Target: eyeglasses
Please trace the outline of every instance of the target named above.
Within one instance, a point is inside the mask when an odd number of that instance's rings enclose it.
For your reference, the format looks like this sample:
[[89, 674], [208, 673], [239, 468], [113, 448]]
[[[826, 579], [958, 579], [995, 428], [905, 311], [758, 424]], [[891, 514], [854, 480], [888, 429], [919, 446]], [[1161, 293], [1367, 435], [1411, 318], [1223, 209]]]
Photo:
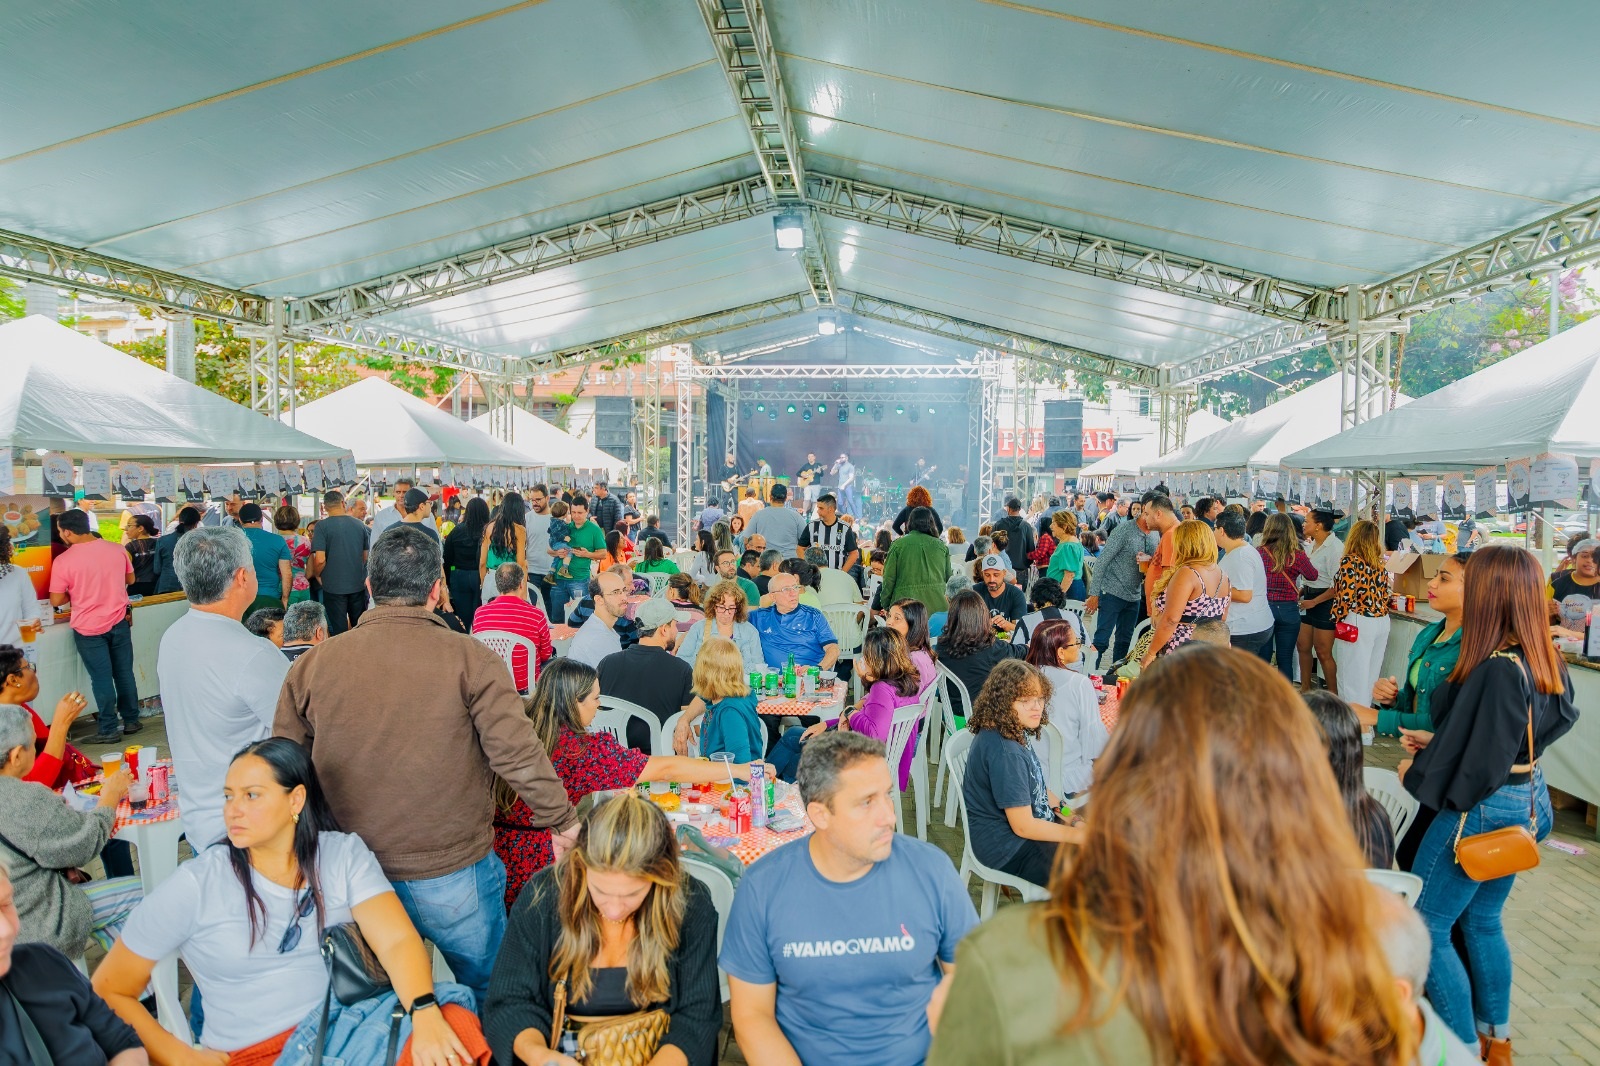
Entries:
[[295, 919], [286, 930], [277, 948], [278, 954], [285, 954], [293, 951], [299, 944], [302, 934], [301, 922], [311, 911], [314, 901], [311, 891], [308, 887], [303, 895], [302, 899], [296, 910]]
[[737, 611], [737, 605], [732, 603], [724, 603], [716, 605], [715, 610], [719, 613], [724, 612], [733, 613]]
[[774, 595], [792, 593], [798, 594], [800, 590], [799, 585], [777, 588], [773, 588], [770, 590]]

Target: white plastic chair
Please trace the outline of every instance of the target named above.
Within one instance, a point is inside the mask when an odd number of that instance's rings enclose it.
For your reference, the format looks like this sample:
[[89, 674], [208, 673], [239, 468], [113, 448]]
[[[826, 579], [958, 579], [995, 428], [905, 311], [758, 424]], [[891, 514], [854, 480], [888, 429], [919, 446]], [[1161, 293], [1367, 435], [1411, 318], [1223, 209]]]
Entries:
[[[735, 894], [735, 885], [726, 872], [692, 855], [684, 855], [681, 859], [682, 866], [689, 874], [708, 888], [717, 914], [717, 924], [716, 939], [719, 958], [728, 918]], [[721, 999], [725, 1004], [729, 999], [729, 989], [726, 973], [719, 965], [718, 970]]]
[[1404, 871], [1368, 868], [1365, 872], [1369, 881], [1378, 886], [1399, 894], [1409, 906], [1415, 907], [1424, 886], [1424, 881], [1420, 876]]
[[[956, 814], [950, 797], [945, 790], [949, 768], [945, 763], [945, 756], [941, 755], [935, 788], [934, 804], [944, 802], [946, 827], [953, 828], [956, 820]], [[961, 706], [960, 714], [964, 719], [971, 716], [971, 698], [963, 682], [946, 667], [940, 663], [935, 684], [943, 687], [947, 682], [957, 692]], [[954, 720], [956, 712], [947, 688], [941, 700], [944, 729], [952, 738], [959, 733]], [[944, 750], [948, 751], [949, 739], [944, 740]]]
[[1375, 767], [1366, 767], [1363, 771], [1363, 782], [1367, 791], [1382, 806], [1389, 817], [1396, 842], [1400, 841], [1416, 815], [1420, 803], [1407, 792], [1394, 771]]
[[1025, 902], [1043, 901], [1049, 897], [1046, 890], [1020, 878], [988, 867], [976, 860], [971, 847], [971, 836], [966, 807], [962, 799], [966, 761], [975, 735], [965, 731], [951, 737], [945, 747], [941, 764], [949, 767], [953, 792], [946, 808], [959, 807], [963, 841], [963, 856], [958, 873], [964, 887], [974, 873], [984, 882], [980, 904], [980, 919], [985, 920], [993, 915], [997, 904], [998, 887], [1005, 886], [1017, 890]]
[[[628, 747], [627, 727], [629, 719], [638, 718], [646, 724], [650, 732], [650, 743], [647, 754], [657, 752], [661, 749], [661, 723], [651, 711], [631, 702], [616, 697], [602, 695], [599, 710], [589, 728], [590, 732], [608, 732], [616, 738], [619, 746]], [[670, 749], [671, 736], [669, 732], [666, 742]]]
[[[1042, 724], [1040, 739], [1033, 743], [1044, 748], [1042, 762], [1048, 787], [1060, 797], [1066, 797], [1062, 785], [1065, 743], [1063, 735], [1056, 725], [1047, 722]], [[1036, 755], [1040, 753], [1035, 747]]]
[[[672, 715], [661, 725], [652, 754], [658, 756], [672, 756], [676, 754], [673, 748], [673, 739], [678, 725], [687, 712], [679, 710]], [[699, 722], [691, 730], [687, 753], [687, 757], [698, 757], [700, 753], [699, 748]]]
[[893, 713], [886, 745], [886, 755], [889, 767], [897, 786], [892, 792], [897, 819], [897, 831], [903, 832], [903, 799], [898, 784], [899, 768], [919, 722], [925, 726], [917, 738], [908, 784], [917, 786], [917, 834], [919, 839], [927, 839], [928, 777], [925, 749], [926, 741], [926, 722], [932, 702], [931, 687], [918, 702], [901, 707]]
[[636, 577], [644, 579], [649, 585], [649, 596], [656, 598], [664, 598], [671, 575], [655, 572], [642, 574], [635, 572]]
[[[839, 645], [838, 662], [852, 661], [862, 645], [870, 612], [866, 606], [851, 604], [824, 605], [822, 611]], [[859, 698], [860, 692], [859, 674], [852, 670], [852, 685], [854, 698]]]
[[529, 686], [534, 683], [537, 669], [538, 657], [537, 649], [531, 641], [517, 634], [505, 631], [488, 630], [473, 633], [472, 636], [488, 647], [501, 657], [514, 679], [515, 673], [513, 662], [514, 649], [521, 648], [527, 654]]

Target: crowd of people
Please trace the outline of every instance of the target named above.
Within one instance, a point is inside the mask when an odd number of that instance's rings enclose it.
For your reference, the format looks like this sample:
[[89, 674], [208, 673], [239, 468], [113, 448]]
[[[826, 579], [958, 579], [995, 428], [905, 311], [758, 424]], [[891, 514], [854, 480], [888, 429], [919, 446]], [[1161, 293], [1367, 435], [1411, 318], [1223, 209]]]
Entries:
[[[47, 724], [30, 706], [40, 686], [20, 647], [0, 643], [0, 969], [25, 976], [0, 1017], [30, 1018], [57, 1062], [308, 1063], [314, 1053], [373, 1062], [393, 1033], [414, 1063], [572, 1065], [604, 1024], [652, 1041], [654, 1064], [716, 1061], [723, 976], [735, 1038], [750, 1063], [1051, 1061], [1378, 1063], [1509, 1061], [1511, 958], [1501, 916], [1516, 875], [1473, 881], [1452, 858], [1459, 839], [1521, 825], [1542, 839], [1552, 819], [1538, 758], [1576, 722], [1571, 682], [1550, 635], [1574, 597], [1599, 584], [1591, 541], [1549, 582], [1529, 552], [1499, 544], [1444, 558], [1428, 590], [1439, 619], [1416, 638], [1404, 678], [1380, 677], [1390, 611], [1382, 529], [1367, 520], [1148, 495], [1006, 505], [970, 542], [914, 487], [898, 519], [867, 536], [826, 492], [793, 507], [781, 482], [750, 516], [703, 515], [687, 567], [671, 557], [657, 522], [600, 485], [592, 494], [532, 490], [458, 503], [453, 521], [409, 483], [367, 523], [334, 491], [306, 532], [293, 508], [243, 503], [210, 526], [192, 509], [139, 553], [94, 536], [68, 511], [57, 572], [84, 658], [106, 663], [105, 736], [139, 722], [122, 708], [112, 592], [171, 573], [189, 608], [163, 635], [157, 668], [184, 833], [196, 855], [146, 897], [112, 823], [129, 775], [106, 777], [92, 810], [71, 809], [54, 793], [96, 771], [67, 736], [86, 699], [69, 693]], [[812, 831], [744, 868], [726, 914], [685, 866], [671, 822], [640, 786], [750, 781], [759, 773], [795, 784]], [[928, 710], [946, 701], [960, 734], [959, 802], [977, 863], [1036, 887], [1043, 902], [1009, 905], [983, 924], [949, 855], [895, 828]], [[750, 672], [794, 663], [853, 674], [863, 694], [834, 717], [779, 727], [759, 714]], [[389, 975], [390, 991], [358, 1006], [329, 1001], [321, 943], [330, 929], [354, 929]], [[1402, 840], [1362, 783], [1364, 729], [1399, 737], [1409, 754], [1397, 776], [1422, 807]], [[143, 997], [158, 962], [176, 953], [192, 974], [191, 1047], [161, 1027]], [[1424, 882], [1413, 911], [1363, 875], [1398, 864]], [[644, 709], [620, 736], [593, 726], [607, 697]], [[1110, 729], [1093, 679], [1132, 677]], [[835, 633], [828, 610], [862, 608], [873, 621], [858, 633]], [[71, 964], [94, 939], [108, 950], [89, 984]], [[919, 714], [896, 765], [887, 761], [892, 724]], [[519, 637], [508, 661], [468, 633]], [[0, 1025], [0, 1055], [21, 1046], [21, 1029]], [[455, 980], [434, 982], [429, 943]]]

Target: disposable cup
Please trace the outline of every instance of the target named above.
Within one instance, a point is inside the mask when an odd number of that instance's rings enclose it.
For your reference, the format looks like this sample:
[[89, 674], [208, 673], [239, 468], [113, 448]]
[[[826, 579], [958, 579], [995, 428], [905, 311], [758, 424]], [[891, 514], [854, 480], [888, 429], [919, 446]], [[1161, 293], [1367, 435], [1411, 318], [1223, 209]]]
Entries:
[[114, 775], [122, 768], [122, 754], [118, 752], [108, 752], [100, 756], [104, 775], [108, 778]]

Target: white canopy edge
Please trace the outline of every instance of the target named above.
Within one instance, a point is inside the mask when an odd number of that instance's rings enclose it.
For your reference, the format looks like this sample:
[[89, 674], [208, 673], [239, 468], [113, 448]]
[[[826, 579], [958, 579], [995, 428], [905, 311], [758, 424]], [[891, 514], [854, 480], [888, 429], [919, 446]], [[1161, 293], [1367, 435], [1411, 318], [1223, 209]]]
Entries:
[[507, 445], [523, 457], [520, 461], [541, 464], [551, 469], [604, 469], [612, 479], [621, 476], [627, 464], [622, 460], [567, 432], [527, 410], [508, 404], [495, 411], [487, 412], [467, 421], [468, 425], [486, 431], [497, 417], [509, 420], [510, 438]]
[[373, 376], [298, 408], [296, 424], [351, 451], [360, 466], [399, 466], [442, 463], [523, 467], [531, 464], [528, 456], [486, 433], [379, 378]]

